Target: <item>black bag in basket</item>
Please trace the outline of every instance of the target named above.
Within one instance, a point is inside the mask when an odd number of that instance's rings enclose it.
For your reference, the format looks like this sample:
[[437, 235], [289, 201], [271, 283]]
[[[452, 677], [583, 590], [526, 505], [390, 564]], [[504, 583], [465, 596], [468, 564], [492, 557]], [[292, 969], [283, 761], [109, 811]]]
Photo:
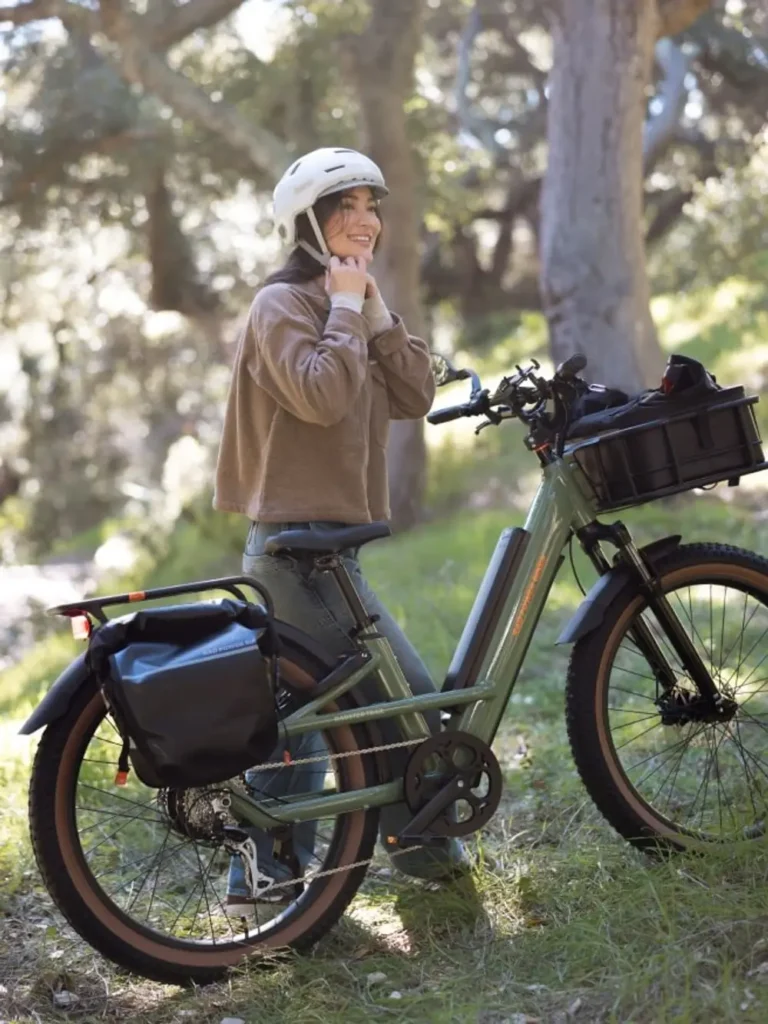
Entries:
[[572, 411], [570, 424], [567, 434], [568, 439], [588, 437], [604, 431], [621, 429], [671, 416], [702, 404], [706, 405], [718, 400], [718, 391], [725, 402], [729, 397], [700, 362], [680, 354], [671, 354], [668, 359], [660, 388], [644, 391], [630, 398], [624, 393], [615, 389], [592, 386], [576, 399]]
[[126, 752], [140, 780], [148, 786], [182, 788], [219, 783], [267, 759], [277, 743], [277, 721], [269, 658], [276, 654], [274, 634], [268, 615], [261, 606], [229, 599], [143, 610], [110, 621], [92, 633], [87, 659], [113, 712], [125, 744], [120, 766], [122, 772], [128, 769]]

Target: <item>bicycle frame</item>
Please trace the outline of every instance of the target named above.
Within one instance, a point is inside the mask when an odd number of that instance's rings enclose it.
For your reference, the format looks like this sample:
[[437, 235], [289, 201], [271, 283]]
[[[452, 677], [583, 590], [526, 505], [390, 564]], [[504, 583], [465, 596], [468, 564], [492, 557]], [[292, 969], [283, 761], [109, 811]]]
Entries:
[[[422, 711], [464, 707], [455, 726], [490, 744], [493, 740], [524, 661], [528, 646], [563, 558], [562, 552], [572, 532], [595, 520], [595, 508], [578, 483], [579, 468], [558, 457], [542, 467], [543, 477], [524, 525], [529, 540], [474, 686], [414, 697], [386, 638], [376, 635], [374, 626], [357, 637], [372, 658], [282, 721], [281, 734], [286, 738], [335, 726], [346, 726], [397, 716], [405, 740], [417, 740], [431, 736]], [[279, 801], [257, 801], [232, 789], [232, 806], [237, 814], [254, 826], [267, 829], [279, 824], [290, 824], [399, 802], [403, 797], [403, 781], [401, 777], [390, 782], [340, 794], [332, 792], [310, 796], [281, 797]], [[375, 677], [383, 700], [357, 709], [323, 712], [323, 708], [366, 678]]]

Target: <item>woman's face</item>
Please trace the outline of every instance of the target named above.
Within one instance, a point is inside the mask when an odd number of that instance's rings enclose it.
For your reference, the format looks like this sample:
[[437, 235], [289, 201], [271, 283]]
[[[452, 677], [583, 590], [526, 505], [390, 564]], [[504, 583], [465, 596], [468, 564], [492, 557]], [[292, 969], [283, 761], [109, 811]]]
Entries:
[[378, 214], [378, 204], [370, 188], [362, 186], [345, 191], [341, 196], [339, 208], [332, 213], [324, 228], [325, 241], [332, 255], [342, 258], [351, 257], [361, 257], [368, 262], [372, 260], [374, 246], [382, 227]]

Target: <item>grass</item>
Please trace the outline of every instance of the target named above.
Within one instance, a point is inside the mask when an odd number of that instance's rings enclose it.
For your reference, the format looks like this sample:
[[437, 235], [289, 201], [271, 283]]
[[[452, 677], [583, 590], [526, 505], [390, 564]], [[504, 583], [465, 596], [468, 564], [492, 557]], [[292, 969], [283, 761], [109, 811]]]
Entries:
[[[229, 1016], [254, 1024], [366, 1022], [373, 1019], [442, 1024], [521, 1024], [593, 1021], [652, 1024], [724, 1021], [762, 1022], [768, 1018], [768, 858], [761, 847], [743, 853], [651, 861], [617, 838], [592, 807], [572, 764], [563, 721], [563, 684], [568, 651], [552, 645], [580, 597], [566, 564], [555, 584], [495, 745], [505, 774], [505, 794], [499, 811], [476, 845], [496, 862], [454, 887], [439, 889], [394, 876], [388, 886], [372, 885], [313, 955], [292, 959], [269, 972], [247, 967], [219, 985], [189, 992], [125, 976], [93, 954], [61, 921], [39, 883], [26, 832], [26, 787], [34, 742], [14, 735], [19, 723], [78, 647], [63, 634], [50, 638], [0, 680], [0, 986], [0, 1020], [16, 1022], [75, 1020], [86, 1022], [132, 1018], [137, 1024], [216, 1023]], [[495, 541], [504, 527], [521, 523], [532, 483], [530, 458], [523, 453], [514, 429], [484, 432], [477, 443], [465, 427], [450, 434], [433, 460], [428, 501], [433, 521], [408, 535], [374, 545], [363, 556], [368, 577], [418, 647], [436, 679], [444, 673]], [[671, 499], [623, 515], [639, 542], [682, 531], [686, 540], [722, 540], [765, 553], [768, 549], [768, 521], [759, 478], [751, 486]], [[757, 311], [737, 347], [732, 320], [750, 296], [737, 288], [709, 304], [658, 302], [656, 312], [669, 346], [706, 359], [723, 383], [737, 382], [747, 373], [752, 387], [761, 387], [763, 361]], [[237, 570], [241, 525], [198, 510], [178, 528], [164, 559], [146, 583], [159, 584]], [[54, 1008], [52, 994], [63, 987], [79, 998], [70, 1012]], [[577, 550], [576, 570], [587, 585], [593, 572]]]

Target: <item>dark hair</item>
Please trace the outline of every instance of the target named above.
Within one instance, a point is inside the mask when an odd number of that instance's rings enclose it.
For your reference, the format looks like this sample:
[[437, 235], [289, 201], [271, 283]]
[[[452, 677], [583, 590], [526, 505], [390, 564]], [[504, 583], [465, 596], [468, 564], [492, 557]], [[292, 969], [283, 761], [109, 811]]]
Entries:
[[[324, 273], [322, 265], [302, 247], [296, 246], [289, 255], [285, 263], [264, 280], [262, 287], [275, 283], [307, 283]], [[350, 190], [346, 190], [318, 199], [313, 208], [322, 232], [332, 216], [340, 207], [343, 197]], [[318, 243], [308, 217], [304, 213], [297, 215], [296, 222], [298, 237], [316, 248]], [[378, 248], [381, 237], [380, 233], [374, 245], [374, 254]], [[377, 215], [381, 223], [381, 211], [377, 205]]]

